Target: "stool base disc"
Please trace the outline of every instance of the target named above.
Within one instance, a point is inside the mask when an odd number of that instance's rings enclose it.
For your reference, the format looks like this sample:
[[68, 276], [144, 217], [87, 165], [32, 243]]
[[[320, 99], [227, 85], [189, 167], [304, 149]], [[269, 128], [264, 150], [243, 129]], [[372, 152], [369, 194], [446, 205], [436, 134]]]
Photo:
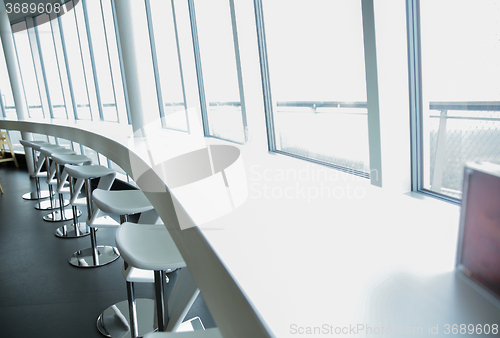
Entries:
[[[49, 214], [45, 216], [43, 216], [43, 220], [50, 222], [55, 222], [68, 221], [73, 220], [73, 213], [71, 209], [65, 209], [64, 212], [61, 218], [61, 214], [59, 210], [54, 211]], [[77, 211], [77, 217], [81, 216], [81, 211]]]
[[[100, 333], [108, 337], [130, 337], [130, 318], [129, 314], [128, 301], [125, 300], [107, 308], [106, 310], [101, 313], [97, 320], [97, 327]], [[154, 323], [155, 313], [154, 308], [155, 304], [154, 300], [141, 298], [136, 300], [137, 316], [137, 324], [139, 336], [140, 337], [150, 332], [158, 330]], [[126, 325], [124, 322], [126, 319]]]
[[[50, 201], [51, 200], [46, 200], [38, 203], [35, 205], [35, 209], [40, 210], [52, 210], [59, 209], [60, 207], [60, 203], [58, 199]], [[69, 205], [69, 200], [64, 199], [64, 207]]]
[[98, 253], [98, 261], [96, 265], [94, 262], [92, 252], [92, 248], [88, 248], [75, 252], [69, 259], [69, 263], [75, 267], [88, 268], [96, 267], [105, 265], [110, 263], [114, 261], [120, 257], [118, 249], [112, 246], [97, 246]]
[[35, 192], [30, 192], [23, 194], [22, 198], [26, 200], [36, 200], [48, 198], [50, 195], [49, 191], [48, 190], [44, 190], [39, 192], [33, 191]]
[[80, 231], [79, 235], [76, 234], [75, 227], [73, 224], [68, 225], [64, 225], [55, 230], [55, 236], [59, 237], [60, 238], [76, 238], [88, 236], [90, 233], [90, 228], [86, 227], [86, 223], [78, 223], [77, 227], [81, 230]]

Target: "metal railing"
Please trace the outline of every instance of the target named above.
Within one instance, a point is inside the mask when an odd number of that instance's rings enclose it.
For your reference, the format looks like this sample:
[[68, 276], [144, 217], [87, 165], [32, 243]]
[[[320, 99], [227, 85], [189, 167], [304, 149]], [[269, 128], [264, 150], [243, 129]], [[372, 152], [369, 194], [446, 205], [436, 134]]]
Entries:
[[335, 101], [279, 101], [275, 103], [279, 107], [306, 107], [314, 109], [317, 108], [323, 108], [327, 107], [332, 108], [367, 108], [367, 102], [357, 102]]
[[439, 111], [439, 115], [430, 115], [430, 119], [438, 119], [437, 128], [430, 130], [430, 186], [433, 191], [457, 198], [461, 198], [461, 190], [463, 170], [463, 165], [468, 162], [485, 162], [500, 163], [500, 101], [465, 101], [463, 102], [429, 102], [430, 111]]

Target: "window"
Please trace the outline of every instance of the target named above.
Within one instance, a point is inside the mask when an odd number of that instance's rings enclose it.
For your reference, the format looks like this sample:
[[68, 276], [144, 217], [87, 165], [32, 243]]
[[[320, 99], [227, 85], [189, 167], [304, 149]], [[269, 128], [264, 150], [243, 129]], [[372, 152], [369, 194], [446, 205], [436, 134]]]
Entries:
[[[28, 35], [28, 32], [26, 28], [26, 23], [25, 21], [13, 25], [13, 29], [17, 33], [14, 33], [14, 38], [19, 65], [26, 98], [28, 107], [28, 113], [31, 118], [36, 117], [44, 117], [37, 77], [32, 57], [32, 52]], [[14, 26], [21, 26], [17, 28]]]
[[86, 120], [99, 119], [99, 109], [98, 107], [91, 61], [86, 28], [83, 12], [82, 2], [80, 1], [74, 8], [72, 12], [67, 13], [59, 18], [61, 25], [61, 36], [65, 49], [67, 55], [66, 60], [68, 64], [69, 74], [73, 96], [76, 106], [76, 118]]
[[346, 0], [339, 1], [321, 0], [310, 2], [283, 0], [256, 1], [260, 41], [261, 62], [263, 75], [270, 150], [325, 164], [369, 178], [368, 124], [361, 2]]
[[208, 123], [208, 135], [238, 142], [245, 142], [245, 128], [246, 122], [240, 75], [238, 76], [239, 61], [235, 45], [235, 26], [234, 13], [230, 5], [232, 0], [200, 1], [190, 2], [191, 18], [195, 33], [193, 39], [199, 43], [195, 49], [198, 65], [198, 73], [202, 104], [202, 111], [205, 110]]
[[113, 15], [111, 5], [109, 0], [97, 1], [87, 1], [83, 0], [82, 3], [86, 4], [87, 14], [86, 18], [88, 23], [87, 29], [90, 34], [89, 42], [94, 64], [94, 73], [97, 78], [96, 85], [98, 94], [97, 98], [102, 119], [106, 121], [127, 121], [127, 117], [120, 66]]
[[150, 32], [152, 32], [152, 43], [156, 70], [158, 97], [160, 102], [160, 113], [163, 127], [183, 131], [189, 131], [187, 116], [187, 108], [185, 96], [185, 91], [181, 64], [177, 30], [177, 23], [173, 9], [173, 1], [155, 0], [149, 0], [149, 8]]
[[[500, 3], [494, 0], [476, 1], [458, 1], [444, 0], [438, 1], [420, 0], [419, 4], [415, 1], [409, 9], [415, 54], [411, 54], [414, 76], [411, 84], [417, 128], [414, 155], [416, 159], [417, 188], [452, 199], [460, 199], [464, 164], [472, 161], [500, 163], [500, 66], [498, 62], [500, 55]], [[420, 22], [416, 22], [416, 17], [420, 17]]]
[[4, 58], [3, 47], [0, 42], [0, 52], [2, 55], [0, 58], [0, 108], [2, 116], [7, 117], [16, 118], [16, 113], [15, 106], [10, 82], [6, 63]]
[[[51, 115], [55, 118], [62, 118], [67, 119], [67, 115], [65, 99], [62, 89], [60, 69], [59, 68], [59, 61], [65, 62], [57, 59], [54, 41], [50, 22], [47, 14], [37, 16], [34, 20], [36, 25], [35, 28], [37, 40], [40, 52], [40, 58], [42, 66], [42, 70], [47, 88], [47, 96], [49, 99], [49, 108], [52, 112]], [[39, 24], [39, 22], [44, 22], [43, 24]]]

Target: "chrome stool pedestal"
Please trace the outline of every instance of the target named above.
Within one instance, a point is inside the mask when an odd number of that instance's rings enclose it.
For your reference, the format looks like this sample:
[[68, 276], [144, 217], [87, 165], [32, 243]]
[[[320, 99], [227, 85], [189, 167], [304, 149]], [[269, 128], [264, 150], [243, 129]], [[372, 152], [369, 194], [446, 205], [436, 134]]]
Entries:
[[[53, 154], [68, 155], [72, 155], [76, 154], [74, 151], [60, 146], [43, 146], [39, 149], [42, 156], [43, 156], [47, 171], [46, 182], [49, 187], [49, 191], [52, 193], [54, 191], [53, 186], [58, 186], [58, 180], [53, 178], [56, 175], [57, 167], [56, 163], [52, 160], [50, 164]], [[58, 194], [58, 198], [54, 201], [51, 196], [49, 201], [44, 201], [50, 203], [44, 210], [55, 210], [42, 218], [45, 220], [49, 222], [58, 222], [72, 220], [72, 215], [71, 210], [65, 208], [65, 206], [69, 205], [69, 201], [64, 199], [62, 192], [62, 186]], [[42, 208], [41, 203], [39, 203], [38, 209]]]
[[[128, 313], [129, 318], [130, 336], [135, 337], [142, 336], [144, 331], [159, 331], [174, 330], [179, 326], [199, 292], [184, 261], [164, 224], [138, 224], [125, 222], [118, 229], [116, 235], [116, 244], [125, 262], [122, 272], [126, 280], [127, 286], [127, 300], [128, 310], [121, 310], [120, 314]], [[134, 282], [155, 282], [155, 301], [144, 302], [135, 298], [134, 289]], [[172, 271], [182, 267], [171, 295], [172, 302], [165, 301], [164, 285], [167, 271]], [[104, 334], [102, 324], [106, 324], [105, 318], [111, 315], [113, 319], [109, 318], [108, 322], [112, 321], [116, 322], [120, 316], [112, 313], [119, 309], [123, 309], [125, 305], [123, 302], [111, 306], [102, 313], [97, 322], [99, 331]], [[150, 326], [151, 320], [144, 319], [152, 313], [155, 313], [157, 326]], [[110, 337], [124, 337], [127, 333], [125, 325], [121, 331]], [[143, 308], [147, 305], [155, 307], [144, 312]]]
[[[74, 186], [81, 186], [85, 181], [86, 202], [88, 215], [87, 224], [90, 228], [91, 247], [81, 250], [76, 251], [69, 259], [69, 263], [76, 267], [86, 268], [102, 266], [111, 263], [120, 257], [120, 253], [114, 247], [110, 246], [97, 245], [96, 233], [96, 229], [92, 227], [90, 221], [93, 216], [93, 212], [95, 208], [91, 198], [92, 194], [90, 180], [93, 178], [100, 178], [97, 189], [110, 190], [116, 176], [116, 172], [106, 167], [99, 165], [93, 165], [77, 166], [66, 164], [65, 169], [69, 176], [77, 180]], [[105, 217], [100, 220], [105, 224], [116, 227], [117, 222], [109, 217]]]
[[[128, 300], [123, 301], [109, 307], [98, 317], [97, 324], [98, 330], [104, 335], [110, 337], [123, 337], [127, 332], [136, 330], [136, 334], [132, 337], [141, 336], [147, 333], [155, 330], [154, 311], [154, 301], [150, 299], [136, 299], [135, 305], [136, 309], [130, 312]], [[103, 227], [99, 223], [97, 217], [98, 213], [114, 214], [120, 216], [120, 223], [124, 223], [127, 219], [129, 215], [141, 213], [140, 221], [149, 221], [156, 222], [159, 218], [152, 205], [142, 191], [138, 190], [131, 190], [109, 191], [97, 189], [93, 191], [93, 201], [96, 206], [93, 217], [91, 221], [92, 227]], [[133, 284], [128, 282], [147, 282], [152, 283], [154, 280], [153, 271], [142, 270], [133, 268], [125, 263], [122, 273], [127, 281], [127, 288], [128, 298], [135, 299]]]
[[85, 222], [79, 222], [77, 218], [81, 215], [81, 211], [77, 209], [77, 206], [82, 206], [86, 205], [84, 198], [83, 204], [78, 198], [79, 192], [82, 190], [83, 180], [79, 186], [75, 185], [75, 180], [70, 177], [65, 169], [61, 170], [66, 164], [79, 165], [91, 165], [92, 161], [90, 158], [84, 155], [75, 155], [53, 154], [52, 158], [56, 165], [56, 174], [58, 183], [57, 190], [60, 194], [64, 188], [64, 184], [69, 177], [69, 189], [73, 223], [68, 225], [64, 225], [55, 230], [55, 236], [62, 238], [77, 238], [90, 235], [90, 229]]

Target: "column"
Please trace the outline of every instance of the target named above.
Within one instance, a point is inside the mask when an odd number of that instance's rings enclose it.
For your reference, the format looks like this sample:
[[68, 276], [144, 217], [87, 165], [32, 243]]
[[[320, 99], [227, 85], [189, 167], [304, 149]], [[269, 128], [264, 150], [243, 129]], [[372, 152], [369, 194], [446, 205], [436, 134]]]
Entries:
[[[24, 120], [29, 118], [27, 102], [26, 103], [24, 88], [22, 84], [21, 76], [17, 58], [13, 36], [9, 18], [5, 6], [4, 1], [0, 1], [0, 36], [4, 51], [6, 63], [10, 80], [17, 115], [19, 120]], [[25, 154], [28, 169], [30, 174], [33, 174], [33, 159], [31, 151]], [[31, 133], [23, 132], [21, 133], [23, 140], [32, 140]]]
[[136, 135], [144, 135], [146, 131], [145, 127], [149, 125], [158, 123], [160, 125], [160, 119], [152, 58], [147, 19], [144, 1], [128, 0], [113, 1], [114, 3], [121, 48], [126, 87], [128, 95], [129, 105], [133, 130]]

